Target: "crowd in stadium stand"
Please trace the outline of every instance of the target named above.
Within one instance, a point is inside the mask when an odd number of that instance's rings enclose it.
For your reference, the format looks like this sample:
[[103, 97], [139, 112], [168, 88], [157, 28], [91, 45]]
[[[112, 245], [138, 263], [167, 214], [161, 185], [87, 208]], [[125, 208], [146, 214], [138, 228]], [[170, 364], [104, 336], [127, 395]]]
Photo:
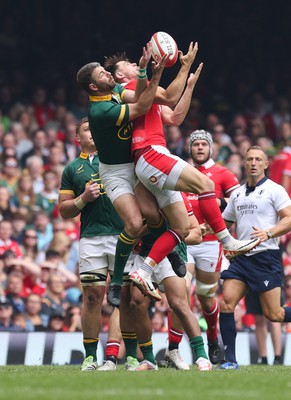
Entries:
[[[0, 43], [6, 62], [0, 66], [0, 286], [8, 304], [1, 303], [0, 330], [21, 331], [80, 331], [81, 290], [78, 279], [78, 255], [79, 219], [63, 221], [58, 212], [57, 199], [63, 167], [80, 153], [75, 138], [76, 122], [87, 114], [87, 94], [78, 88], [74, 77], [80, 65], [97, 58], [101, 62], [111, 44], [112, 51], [129, 49], [129, 56], [138, 57], [145, 38], [140, 33], [132, 37], [133, 30], [140, 32], [134, 22], [123, 37], [92, 32], [82, 25], [80, 15], [84, 21], [91, 20], [90, 10], [76, 2], [74, 17], [70, 22], [75, 28], [58, 37], [55, 33], [66, 20], [65, 3], [60, 2], [58, 13], [53, 14], [49, 2], [43, 9], [36, 4], [31, 18], [25, 18], [25, 12], [32, 12], [19, 1], [10, 18], [8, 14], [9, 4], [3, 1], [0, 11], [3, 21], [0, 31]], [[204, 60], [205, 66], [186, 119], [181, 127], [164, 127], [168, 145], [171, 152], [190, 162], [188, 149], [190, 132], [198, 128], [205, 129], [213, 133], [214, 145], [213, 159], [233, 171], [241, 183], [244, 179], [243, 158], [247, 148], [253, 143], [263, 147], [269, 155], [271, 164], [284, 148], [291, 158], [291, 95], [288, 64], [284, 62], [283, 45], [278, 45], [279, 31], [263, 38], [255, 19], [257, 7], [250, 14], [243, 3], [230, 6], [245, 20], [249, 14], [248, 24], [237, 24], [234, 32], [230, 17], [225, 16], [224, 30], [215, 30], [221, 11], [215, 6], [208, 14], [207, 24], [198, 24], [195, 29], [199, 33], [211, 30], [216, 39], [215, 43], [200, 43], [199, 60]], [[286, 304], [291, 305], [291, 235], [285, 235], [281, 241], [285, 280], [283, 288]], [[150, 309], [154, 331], [166, 331], [167, 300], [163, 298], [162, 302], [156, 303]], [[254, 322], [251, 316], [245, 315], [244, 303], [238, 306], [237, 323], [238, 330], [254, 330]], [[192, 308], [198, 317], [203, 330], [205, 326], [195, 293], [195, 280], [192, 289]], [[108, 317], [112, 311], [105, 300], [102, 313], [104, 333], [108, 327]], [[284, 30], [287, 13], [276, 15], [272, 9], [272, 19], [281, 19], [280, 29]], [[242, 61], [233, 56], [228, 38], [233, 33], [231, 39]], [[185, 26], [185, 39], [182, 46], [186, 49], [192, 34]], [[280, 165], [275, 170], [285, 172], [286, 179], [291, 176], [291, 171]], [[222, 58], [217, 41], [226, 43]], [[291, 326], [283, 325], [281, 330], [291, 333]], [[117, 20], [111, 21], [110, 30], [119, 25]], [[180, 34], [178, 27], [173, 26], [173, 36]], [[140, 43], [133, 52], [133, 40]], [[23, 31], [17, 29], [21, 19]], [[110, 10], [105, 10], [104, 22]], [[291, 35], [285, 35], [284, 40], [290, 40]], [[59, 46], [55, 46], [55, 40], [60, 40]], [[113, 36], [117, 38], [113, 45]]]

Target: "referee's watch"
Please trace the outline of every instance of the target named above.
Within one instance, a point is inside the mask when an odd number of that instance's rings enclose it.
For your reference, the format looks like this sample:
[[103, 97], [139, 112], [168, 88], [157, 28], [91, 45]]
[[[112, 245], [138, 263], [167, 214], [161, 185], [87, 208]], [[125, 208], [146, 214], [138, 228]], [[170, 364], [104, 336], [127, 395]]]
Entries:
[[266, 232], [268, 239], [274, 238], [273, 237], [273, 235], [271, 231], [266, 231]]

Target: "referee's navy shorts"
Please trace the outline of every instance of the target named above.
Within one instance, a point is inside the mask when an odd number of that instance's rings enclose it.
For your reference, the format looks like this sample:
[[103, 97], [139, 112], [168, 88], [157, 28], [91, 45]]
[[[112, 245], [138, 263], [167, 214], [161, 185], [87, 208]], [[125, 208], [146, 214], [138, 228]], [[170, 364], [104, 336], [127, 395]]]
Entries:
[[235, 257], [227, 270], [223, 271], [221, 275], [221, 279], [235, 279], [243, 281], [249, 288], [253, 292], [261, 292], [270, 290], [277, 287], [281, 287], [283, 278], [283, 275], [280, 250], [267, 250], [250, 256], [242, 255]]

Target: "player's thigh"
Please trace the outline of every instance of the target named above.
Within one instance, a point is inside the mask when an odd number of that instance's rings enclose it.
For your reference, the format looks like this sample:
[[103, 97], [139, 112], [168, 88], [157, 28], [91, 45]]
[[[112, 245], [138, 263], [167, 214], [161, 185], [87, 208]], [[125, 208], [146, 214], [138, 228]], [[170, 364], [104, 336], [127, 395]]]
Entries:
[[171, 229], [175, 230], [176, 231], [184, 230], [189, 231], [190, 229], [190, 223], [188, 214], [185, 205], [183, 201], [177, 201], [163, 208], [162, 211], [170, 225]]
[[125, 227], [133, 227], [134, 230], [141, 230], [143, 225], [142, 221], [142, 217], [139, 205], [135, 196], [126, 192], [117, 198], [116, 198], [113, 204], [117, 212], [124, 223]]
[[177, 181], [176, 186], [176, 190], [187, 192], [195, 193], [199, 194], [205, 191], [212, 191], [214, 188], [214, 183], [210, 179], [188, 163], [183, 169]]
[[222, 287], [222, 298], [220, 304], [220, 308], [222, 312], [234, 312], [235, 307], [246, 293], [247, 292], [247, 288], [246, 284], [242, 281], [237, 279], [224, 279]]
[[160, 213], [158, 205], [156, 200], [152, 193], [140, 182], [138, 182], [134, 189], [134, 192], [143, 217], [147, 220], [147, 222], [154, 225], [154, 224], [158, 224], [160, 221]]
[[268, 319], [273, 319], [275, 315], [279, 314], [281, 309], [281, 305], [280, 298], [281, 290], [280, 286], [275, 288], [268, 291], [262, 292], [259, 293], [260, 301], [263, 313]]

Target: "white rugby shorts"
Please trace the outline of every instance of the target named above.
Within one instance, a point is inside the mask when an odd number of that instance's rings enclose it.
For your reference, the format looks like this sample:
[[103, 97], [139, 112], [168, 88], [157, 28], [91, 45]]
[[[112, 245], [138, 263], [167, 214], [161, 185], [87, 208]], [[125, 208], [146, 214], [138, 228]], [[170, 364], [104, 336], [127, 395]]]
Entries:
[[134, 190], [133, 190], [137, 183], [137, 176], [136, 176], [133, 163], [121, 164], [109, 165], [99, 162], [99, 169], [100, 177], [105, 189], [107, 195], [110, 199], [112, 203], [119, 197], [124, 194], [127, 193], [134, 195]]
[[189, 264], [195, 264], [195, 268], [207, 272], [219, 272], [221, 268], [223, 253], [222, 246], [219, 241], [207, 241], [197, 245], [187, 245], [187, 256]]

